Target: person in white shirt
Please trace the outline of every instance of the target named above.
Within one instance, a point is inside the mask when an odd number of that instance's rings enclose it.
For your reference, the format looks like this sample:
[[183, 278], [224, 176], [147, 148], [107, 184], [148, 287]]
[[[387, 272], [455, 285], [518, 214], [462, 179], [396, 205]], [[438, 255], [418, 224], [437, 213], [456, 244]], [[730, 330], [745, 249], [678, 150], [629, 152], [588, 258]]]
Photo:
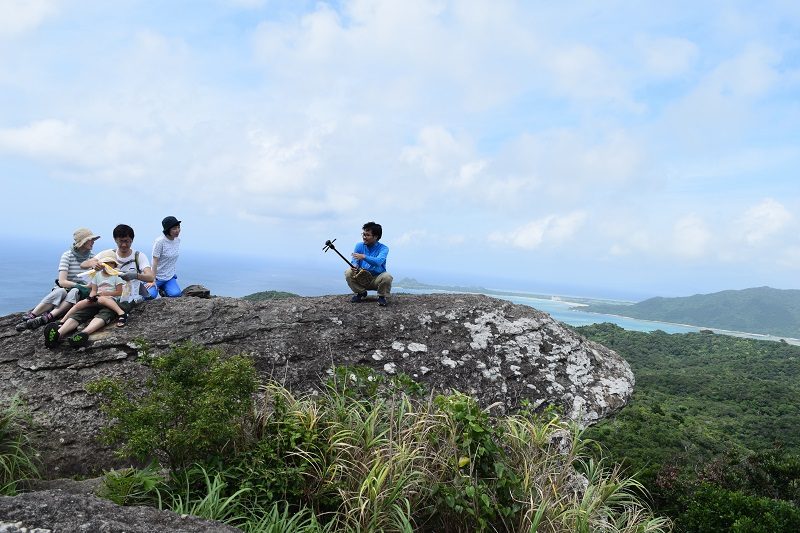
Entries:
[[155, 282], [146, 284], [151, 298], [155, 298], [160, 294], [169, 297], [177, 297], [181, 295], [181, 290], [177, 282], [176, 265], [179, 255], [181, 223], [175, 216], [169, 216], [162, 219], [163, 235], [155, 240], [152, 252], [152, 270], [155, 277]]

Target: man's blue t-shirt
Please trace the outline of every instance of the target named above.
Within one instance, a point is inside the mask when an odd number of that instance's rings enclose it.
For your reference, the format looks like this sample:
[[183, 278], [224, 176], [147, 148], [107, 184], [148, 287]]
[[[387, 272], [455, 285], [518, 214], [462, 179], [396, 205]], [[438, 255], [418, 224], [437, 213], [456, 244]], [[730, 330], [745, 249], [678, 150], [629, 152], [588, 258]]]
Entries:
[[386, 264], [389, 248], [384, 244], [377, 242], [370, 247], [361, 242], [355, 245], [354, 253], [364, 254], [366, 257], [362, 260], [352, 259], [352, 264], [368, 271], [375, 276], [379, 275], [386, 272]]

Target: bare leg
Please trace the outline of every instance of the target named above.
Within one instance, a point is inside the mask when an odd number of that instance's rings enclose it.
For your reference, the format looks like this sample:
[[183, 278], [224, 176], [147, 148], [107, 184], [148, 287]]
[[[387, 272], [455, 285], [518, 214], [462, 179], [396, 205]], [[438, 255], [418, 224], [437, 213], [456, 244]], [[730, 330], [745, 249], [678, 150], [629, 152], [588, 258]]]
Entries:
[[57, 318], [63, 315], [69, 311], [75, 304], [65, 301], [52, 311], [51, 314], [53, 318]]
[[61, 326], [58, 330], [59, 338], [64, 338], [77, 329], [80, 323], [76, 320], [71, 318], [65, 318], [65, 320]]
[[56, 307], [52, 304], [48, 303], [40, 303], [35, 306], [31, 312], [34, 315], [38, 316], [42, 314], [51, 311]]
[[82, 331], [84, 333], [88, 335], [93, 333], [101, 329], [106, 326], [106, 322], [101, 318], [95, 317], [89, 323]]

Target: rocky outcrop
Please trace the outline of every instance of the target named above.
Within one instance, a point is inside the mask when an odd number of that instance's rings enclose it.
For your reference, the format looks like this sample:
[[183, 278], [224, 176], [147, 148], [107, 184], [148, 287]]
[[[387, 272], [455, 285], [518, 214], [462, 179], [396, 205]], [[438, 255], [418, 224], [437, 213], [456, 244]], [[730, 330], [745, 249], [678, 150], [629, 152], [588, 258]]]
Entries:
[[123, 507], [98, 497], [82, 489], [81, 484], [61, 479], [62, 488], [41, 490], [12, 497], [0, 496], [0, 532], [18, 533], [83, 532], [115, 532], [138, 533], [168, 532], [185, 533], [229, 533], [240, 532], [238, 528], [215, 522], [149, 507]]
[[376, 305], [374, 300], [352, 305], [345, 295], [257, 302], [222, 297], [161, 299], [142, 304], [134, 310], [126, 328], [109, 327], [93, 336], [90, 346], [76, 350], [66, 346], [51, 350], [44, 347], [41, 330], [18, 333], [13, 328], [21, 315], [0, 317], [0, 397], [21, 396], [33, 411], [34, 419], [44, 429], [38, 439], [47, 477], [90, 474], [124, 464], [95, 440], [102, 424], [94, 398], [84, 391], [86, 383], [103, 375], [143, 381], [148, 370], [136, 361], [144, 341], [152, 352], [166, 351], [176, 343], [191, 341], [232, 354], [250, 355], [262, 376], [274, 378], [298, 393], [316, 388], [335, 366], [366, 365], [386, 374], [405, 373], [435, 391], [458, 390], [472, 395], [500, 412], [517, 407], [524, 398], [536, 406], [551, 404], [562, 406], [567, 415], [588, 424], [621, 408], [631, 395], [634, 381], [629, 365], [614, 352], [585, 339], [567, 327], [535, 309], [480, 295], [451, 294], [443, 295], [397, 295], [385, 309]]

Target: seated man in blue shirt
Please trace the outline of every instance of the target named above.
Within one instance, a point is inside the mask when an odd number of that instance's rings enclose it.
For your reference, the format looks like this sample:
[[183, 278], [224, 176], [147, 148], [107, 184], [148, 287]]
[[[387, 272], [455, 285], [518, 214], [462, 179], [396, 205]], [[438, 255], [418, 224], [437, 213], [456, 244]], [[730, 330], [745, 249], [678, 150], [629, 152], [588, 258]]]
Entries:
[[[390, 294], [393, 278], [386, 270], [386, 262], [389, 250], [387, 246], [378, 242], [382, 235], [382, 226], [374, 222], [366, 222], [362, 228], [362, 242], [357, 244], [352, 255], [352, 266], [344, 272], [346, 280], [350, 288], [355, 293], [350, 302], [359, 303], [367, 296], [367, 290], [376, 290], [378, 294], [378, 304], [385, 307], [387, 303], [386, 297]], [[357, 276], [358, 270], [365, 270], [372, 275], [372, 279], [363, 279], [363, 276]]]

